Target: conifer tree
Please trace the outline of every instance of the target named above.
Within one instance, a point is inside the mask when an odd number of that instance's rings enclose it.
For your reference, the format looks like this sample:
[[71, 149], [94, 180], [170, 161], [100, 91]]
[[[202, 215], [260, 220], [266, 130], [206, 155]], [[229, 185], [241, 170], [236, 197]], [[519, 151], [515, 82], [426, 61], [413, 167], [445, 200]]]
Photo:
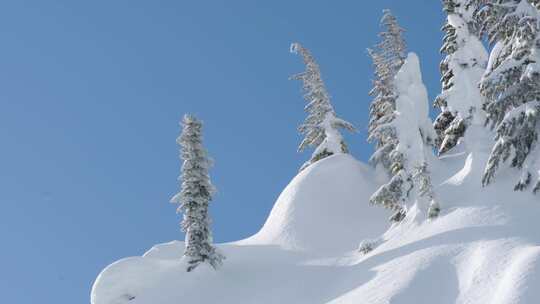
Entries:
[[290, 52], [301, 55], [306, 66], [306, 70], [291, 77], [291, 79], [303, 81], [304, 99], [308, 102], [304, 109], [309, 115], [301, 126], [297, 129], [305, 136], [298, 149], [301, 153], [307, 146], [315, 148], [311, 158], [301, 167], [300, 171], [319, 160], [335, 154], [344, 153], [348, 153], [348, 149], [339, 129], [346, 129], [352, 132], [356, 131], [354, 126], [348, 122], [337, 117], [333, 107], [328, 93], [322, 79], [319, 67], [309, 50], [298, 43], [292, 43]]
[[421, 204], [429, 206], [427, 213], [428, 218], [431, 219], [438, 217], [440, 211], [440, 207], [438, 201], [435, 196], [435, 194], [431, 180], [431, 176], [428, 168], [428, 164], [425, 160], [424, 162], [414, 168], [413, 177], [415, 183], [418, 187], [418, 198], [421, 202]]
[[483, 102], [483, 98], [479, 92], [478, 85], [485, 70], [488, 54], [480, 39], [480, 25], [474, 15], [480, 5], [477, 1], [465, 0], [443, 0], [444, 9], [448, 16], [446, 23], [443, 28], [445, 34], [441, 51], [446, 56], [440, 64], [442, 88], [442, 92], [436, 99], [434, 105], [442, 111], [435, 121], [434, 128], [437, 133], [436, 145], [440, 155], [452, 149], [465, 134], [467, 127], [471, 124], [482, 124], [485, 119], [485, 115], [481, 109]]
[[182, 122], [183, 128], [181, 135], [176, 139], [181, 148], [181, 157], [183, 161], [181, 172], [181, 191], [171, 199], [172, 203], [181, 204], [178, 208], [178, 212], [183, 212], [183, 220], [181, 225], [182, 229], [185, 233], [185, 249], [184, 256], [187, 260], [188, 265], [186, 270], [189, 272], [196, 268], [200, 263], [206, 262], [216, 269], [221, 265], [224, 257], [212, 244], [212, 237], [210, 227], [211, 222], [208, 211], [209, 203], [212, 199], [215, 189], [210, 180], [209, 171], [211, 163], [206, 151], [203, 146], [202, 139], [202, 122], [193, 116], [189, 115], [185, 115]]
[[540, 189], [539, 163], [540, 149], [537, 144], [540, 125], [538, 121], [540, 117], [540, 58], [539, 11], [535, 6], [538, 2], [523, 0], [518, 1], [500, 0], [494, 3], [489, 3], [485, 9], [480, 14], [484, 22], [484, 29], [494, 46], [490, 56], [490, 63], [482, 80], [480, 88], [482, 93], [486, 98], [484, 108], [487, 113], [487, 123], [497, 131], [496, 141], [486, 166], [482, 182], [484, 186], [492, 183], [499, 168], [505, 164], [520, 171], [520, 177], [513, 190], [523, 190], [530, 187], [536, 194]]
[[[430, 176], [427, 169], [431, 144], [435, 134], [428, 116], [428, 104], [427, 91], [422, 81], [418, 57], [414, 53], [410, 53], [394, 79], [395, 97], [395, 109], [391, 120], [373, 130], [373, 134], [383, 133], [391, 130], [395, 137], [395, 145], [389, 154], [391, 162], [391, 176], [388, 182], [384, 184], [371, 196], [370, 203], [380, 205], [395, 211], [390, 220], [399, 221], [405, 217], [407, 202], [418, 202], [426, 191], [426, 185], [431, 185]], [[416, 167], [426, 168], [415, 176], [419, 177], [414, 179]]]
[[397, 143], [397, 136], [396, 131], [392, 128], [384, 128], [384, 132], [380, 127], [386, 125], [394, 119], [396, 98], [396, 90], [394, 84], [394, 79], [398, 71], [402, 66], [406, 56], [406, 44], [403, 38], [403, 34], [404, 30], [400, 27], [395, 16], [388, 10], [384, 10], [380, 25], [385, 29], [379, 34], [381, 41], [372, 49], [368, 49], [369, 54], [372, 59], [374, 68], [374, 74], [373, 87], [369, 94], [374, 98], [370, 106], [370, 119], [368, 129], [368, 141], [375, 143], [376, 150], [370, 159], [370, 162], [377, 167], [383, 168], [389, 176], [393, 175], [392, 163], [396, 163], [391, 160], [390, 153], [395, 147]]
[[[415, 181], [413, 177], [414, 167], [426, 162], [426, 151], [425, 146], [431, 143], [435, 135], [428, 118], [427, 101], [427, 92], [422, 83], [418, 60], [415, 54], [406, 55], [406, 44], [402, 35], [404, 31], [399, 25], [396, 19], [389, 10], [384, 10], [381, 24], [384, 29], [380, 36], [382, 41], [369, 51], [375, 69], [373, 85], [370, 95], [374, 97], [370, 107], [369, 135], [368, 140], [375, 143], [376, 150], [369, 161], [374, 165], [384, 169], [389, 177], [388, 182], [380, 187], [369, 199], [372, 204], [380, 205], [395, 212], [390, 220], [399, 222], [405, 215], [407, 202], [416, 199]], [[429, 174], [424, 177], [429, 179]]]
[[386, 29], [380, 33], [381, 41], [377, 46], [380, 51], [381, 49], [381, 54], [385, 59], [390, 68], [395, 72], [399, 70], [403, 64], [407, 56], [406, 49], [407, 49], [405, 41], [403, 37], [404, 29], [399, 24], [396, 18], [389, 9], [383, 9], [383, 16], [381, 19], [381, 25]]

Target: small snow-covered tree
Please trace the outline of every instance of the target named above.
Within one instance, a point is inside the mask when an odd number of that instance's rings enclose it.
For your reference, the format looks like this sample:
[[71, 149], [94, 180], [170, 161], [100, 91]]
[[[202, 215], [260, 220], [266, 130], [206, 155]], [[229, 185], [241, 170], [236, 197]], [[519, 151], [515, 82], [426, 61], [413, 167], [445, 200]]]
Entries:
[[292, 43], [290, 52], [301, 55], [306, 66], [306, 71], [290, 77], [295, 80], [299, 80], [303, 82], [304, 98], [308, 103], [305, 108], [308, 116], [304, 122], [299, 128], [299, 132], [305, 136], [298, 149], [301, 153], [307, 146], [316, 148], [311, 158], [301, 167], [300, 171], [319, 160], [335, 154], [348, 153], [348, 149], [339, 129], [346, 129], [354, 133], [355, 129], [352, 124], [342, 119], [337, 117], [333, 107], [328, 93], [322, 79], [319, 67], [309, 50], [298, 43]]
[[184, 256], [187, 260], [188, 265], [186, 270], [189, 272], [196, 268], [199, 264], [204, 262], [208, 263], [215, 269], [221, 265], [224, 257], [212, 244], [212, 236], [210, 228], [210, 219], [208, 211], [209, 203], [212, 199], [215, 189], [210, 180], [209, 171], [211, 163], [206, 151], [203, 146], [202, 139], [202, 122], [193, 116], [189, 115], [185, 115], [183, 119], [183, 129], [181, 134], [176, 141], [181, 147], [181, 157], [183, 161], [181, 172], [181, 191], [171, 199], [171, 203], [180, 204], [177, 212], [183, 212], [183, 220], [181, 225], [182, 229], [185, 233], [185, 249]]
[[532, 189], [536, 194], [540, 189], [540, 165], [538, 161], [540, 157], [540, 149], [537, 144], [540, 125], [538, 122], [540, 118], [540, 40], [539, 11], [535, 6], [539, 2], [523, 0], [515, 1], [501, 0], [494, 3], [489, 3], [481, 13], [484, 21], [484, 29], [488, 34], [494, 46], [490, 56], [489, 64], [480, 86], [482, 94], [487, 98], [484, 106], [490, 126], [497, 131], [496, 141], [486, 166], [482, 182], [484, 186], [492, 183], [499, 168], [506, 163], [510, 166], [519, 170], [521, 175], [515, 186], [514, 190], [523, 190], [534, 184]]
[[429, 205], [427, 213], [428, 218], [431, 219], [438, 217], [440, 210], [440, 206], [435, 196], [435, 194], [431, 180], [431, 175], [428, 169], [428, 163], [425, 161], [414, 168], [413, 174], [413, 178], [418, 188], [418, 198], [422, 205]]
[[404, 31], [399, 25], [396, 19], [389, 10], [384, 10], [381, 22], [384, 30], [380, 35], [382, 41], [369, 51], [375, 69], [373, 85], [370, 95], [374, 97], [370, 107], [369, 135], [368, 140], [375, 143], [376, 150], [370, 160], [373, 165], [384, 168], [389, 177], [388, 182], [382, 185], [369, 199], [372, 204], [380, 205], [395, 212], [390, 220], [399, 221], [404, 218], [406, 210], [405, 206], [408, 200], [415, 200], [414, 189], [413, 170], [415, 166], [426, 161], [426, 153], [431, 149], [423, 147], [430, 144], [435, 137], [434, 132], [428, 117], [427, 92], [422, 82], [418, 59], [415, 54], [406, 55], [406, 45], [402, 35]]
[[443, 29], [445, 33], [441, 53], [446, 55], [440, 65], [442, 88], [442, 92], [436, 99], [434, 105], [442, 111], [435, 121], [434, 128], [437, 133], [436, 144], [440, 155], [453, 148], [464, 135], [468, 126], [472, 124], [481, 125], [486, 118], [482, 110], [483, 99], [478, 86], [487, 64], [488, 54], [480, 39], [480, 25], [475, 17], [475, 13], [479, 8], [478, 0], [443, 0], [444, 9], [448, 16]]

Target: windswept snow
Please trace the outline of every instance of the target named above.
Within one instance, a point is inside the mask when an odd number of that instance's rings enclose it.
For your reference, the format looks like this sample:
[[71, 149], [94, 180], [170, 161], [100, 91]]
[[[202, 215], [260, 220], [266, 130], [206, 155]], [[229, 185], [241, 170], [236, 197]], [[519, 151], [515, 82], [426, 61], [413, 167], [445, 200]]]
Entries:
[[[182, 256], [184, 243], [176, 241], [155, 246], [142, 257], [133, 257], [121, 260], [107, 267], [97, 278], [92, 291], [92, 304], [255, 303], [259, 304], [282, 303], [308, 304], [319, 303], [420, 304], [475, 303], [505, 304], [522, 303], [540, 303], [540, 240], [538, 219], [540, 212], [533, 194], [524, 192], [512, 193], [507, 190], [513, 179], [501, 179], [494, 186], [480, 188], [480, 174], [476, 172], [485, 160], [485, 152], [473, 152], [477, 154], [458, 154], [443, 158], [437, 165], [441, 172], [451, 172], [448, 176], [434, 177], [443, 208], [440, 217], [432, 221], [424, 221], [415, 213], [422, 212], [413, 206], [404, 222], [386, 229], [385, 225], [387, 214], [366, 202], [374, 188], [372, 170], [347, 155], [335, 155], [318, 162], [297, 175], [281, 194], [261, 231], [252, 237], [241, 241], [217, 245], [228, 258], [217, 272], [203, 264], [192, 273], [186, 273]], [[365, 255], [354, 248], [364, 239], [380, 236], [380, 246]]]

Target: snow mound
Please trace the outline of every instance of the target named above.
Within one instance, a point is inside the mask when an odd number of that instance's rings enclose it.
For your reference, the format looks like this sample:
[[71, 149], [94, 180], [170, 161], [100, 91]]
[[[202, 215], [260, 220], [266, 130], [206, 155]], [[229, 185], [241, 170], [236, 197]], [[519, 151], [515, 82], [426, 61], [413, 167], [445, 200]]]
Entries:
[[376, 237], [382, 234], [388, 227], [386, 219], [389, 215], [384, 209], [369, 205], [369, 197], [376, 189], [372, 170], [347, 154], [338, 154], [319, 161], [311, 165], [298, 174], [283, 191], [277, 200], [266, 222], [260, 231], [252, 237], [238, 242], [238, 244], [253, 245], [278, 245], [285, 249], [300, 250], [324, 253], [333, 252], [342, 252], [355, 249], [363, 239]]

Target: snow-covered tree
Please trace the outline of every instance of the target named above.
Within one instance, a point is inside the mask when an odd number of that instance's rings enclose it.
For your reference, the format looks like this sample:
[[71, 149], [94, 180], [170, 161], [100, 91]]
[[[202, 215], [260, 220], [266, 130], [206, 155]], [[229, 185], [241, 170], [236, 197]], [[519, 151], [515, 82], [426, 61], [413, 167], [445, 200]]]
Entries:
[[[395, 108], [393, 119], [377, 127], [373, 132], [385, 132], [391, 129], [395, 136], [395, 146], [390, 152], [392, 175], [388, 183], [381, 186], [370, 198], [370, 202], [396, 211], [391, 220], [398, 221], [404, 217], [406, 210], [406, 203], [417, 201], [426, 190], [426, 185], [431, 185], [430, 176], [427, 169], [431, 149], [430, 144], [435, 136], [428, 114], [428, 100], [427, 91], [422, 81], [420, 67], [418, 58], [414, 53], [410, 53], [394, 79], [396, 97]], [[415, 181], [413, 177], [417, 167], [425, 168]]]
[[203, 146], [202, 139], [202, 122], [193, 116], [189, 115], [185, 115], [183, 119], [183, 129], [181, 135], [176, 139], [181, 148], [181, 157], [183, 161], [181, 172], [181, 191], [171, 199], [171, 203], [180, 204], [177, 212], [183, 212], [183, 220], [181, 225], [182, 229], [185, 233], [185, 249], [184, 256], [187, 260], [188, 265], [186, 270], [189, 272], [196, 268], [199, 264], [204, 262], [208, 263], [215, 269], [221, 265], [224, 257], [212, 244], [212, 237], [210, 227], [211, 222], [208, 211], [209, 203], [212, 199], [215, 189], [210, 180], [209, 171], [211, 163], [206, 151]]
[[383, 12], [383, 16], [381, 19], [381, 25], [385, 30], [379, 34], [381, 41], [376, 47], [381, 50], [381, 54], [385, 59], [391, 70], [396, 71], [400, 69], [404, 62], [407, 56], [406, 49], [407, 49], [405, 41], [403, 37], [404, 29], [399, 24], [396, 17], [392, 13], [390, 10], [386, 9]]
[[415, 185], [417, 185], [418, 199], [422, 205], [429, 205], [427, 213], [428, 218], [432, 219], [437, 217], [440, 212], [440, 206], [435, 196], [435, 194], [431, 180], [431, 176], [429, 171], [427, 162], [423, 162], [414, 168], [413, 177], [414, 182], [415, 180]]
[[485, 115], [482, 110], [483, 99], [478, 86], [487, 64], [488, 54], [480, 39], [480, 25], [475, 17], [475, 13], [479, 8], [480, 3], [476, 0], [443, 0], [444, 9], [448, 16], [443, 29], [445, 33], [441, 53], [446, 55], [440, 65], [442, 88], [442, 93], [435, 99], [435, 105], [442, 111], [433, 124], [437, 134], [436, 144], [441, 155], [453, 148], [464, 135], [468, 126], [472, 124], [481, 125], [485, 119]]
[[386, 125], [394, 119], [396, 104], [396, 90], [394, 84], [394, 79], [398, 71], [401, 67], [406, 57], [406, 44], [402, 35], [404, 31], [399, 25], [396, 19], [389, 10], [384, 10], [381, 24], [383, 31], [379, 34], [381, 41], [372, 49], [368, 49], [369, 54], [373, 61], [374, 71], [373, 87], [369, 94], [374, 98], [370, 106], [370, 119], [368, 129], [368, 141], [375, 143], [376, 150], [369, 161], [377, 167], [381, 167], [390, 176], [394, 175], [393, 165], [397, 162], [391, 159], [390, 152], [395, 149], [397, 142], [397, 136], [396, 131], [392, 128], [379, 128]]
[[538, 121], [540, 116], [540, 39], [539, 12], [537, 8], [538, 1], [526, 0], [512, 1], [500, 0], [493, 3], [489, 3], [481, 13], [484, 21], [484, 28], [494, 45], [486, 72], [482, 80], [480, 88], [482, 93], [487, 99], [484, 106], [490, 126], [497, 131], [496, 141], [488, 161], [482, 181], [484, 186], [490, 184], [494, 179], [497, 171], [504, 163], [519, 170], [521, 174], [515, 186], [515, 190], [523, 190], [533, 185], [532, 189], [535, 193], [540, 190], [539, 160], [540, 156], [540, 149], [537, 144], [540, 125]]
[[406, 55], [406, 45], [402, 35], [404, 31], [399, 25], [396, 19], [389, 10], [384, 10], [381, 24], [384, 29], [380, 36], [382, 41], [369, 51], [375, 69], [373, 85], [370, 95], [374, 97], [370, 107], [369, 135], [368, 140], [375, 143], [376, 150], [369, 161], [377, 167], [384, 168], [389, 178], [388, 182], [382, 185], [370, 198], [370, 202], [395, 211], [391, 219], [399, 222], [405, 215], [407, 201], [414, 199], [413, 191], [415, 182], [412, 175], [414, 167], [427, 161], [425, 155], [431, 149], [423, 147], [429, 144], [436, 137], [428, 117], [427, 92], [422, 82], [418, 59], [414, 54]]
[[340, 129], [346, 129], [354, 133], [355, 129], [352, 124], [342, 119], [337, 117], [324, 83], [322, 79], [319, 67], [309, 50], [298, 43], [292, 43], [290, 52], [301, 55], [306, 66], [306, 70], [291, 77], [291, 79], [303, 81], [304, 98], [307, 102], [305, 109], [308, 115], [303, 124], [299, 126], [299, 132], [305, 136], [298, 149], [301, 153], [307, 146], [315, 148], [311, 158], [301, 168], [301, 170], [321, 159], [335, 154], [348, 153], [348, 149], [340, 132]]

